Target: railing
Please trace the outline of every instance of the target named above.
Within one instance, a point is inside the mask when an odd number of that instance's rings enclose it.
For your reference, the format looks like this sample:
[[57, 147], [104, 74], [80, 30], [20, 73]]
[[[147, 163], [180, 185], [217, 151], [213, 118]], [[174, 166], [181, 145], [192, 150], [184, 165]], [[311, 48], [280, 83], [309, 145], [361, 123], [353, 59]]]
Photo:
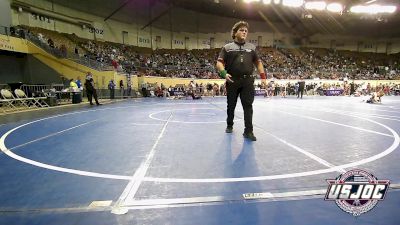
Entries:
[[29, 32], [25, 32], [26, 34], [26, 39], [32, 42], [36, 45], [52, 55], [58, 58], [65, 58], [71, 60], [88, 67], [91, 68], [98, 70], [107, 70], [108, 66], [109, 65], [102, 65], [101, 63], [86, 57], [81, 57], [78, 55], [72, 53], [68, 53], [60, 50], [60, 49], [50, 47], [47, 43], [45, 43], [42, 41], [35, 35]]
[[41, 85], [29, 85], [25, 84], [20, 87], [21, 91], [22, 89], [29, 97], [34, 96], [40, 96], [43, 92], [43, 90], [53, 89], [53, 88], [57, 91], [61, 91], [64, 89], [64, 85], [62, 84]]
[[66, 88], [64, 86], [63, 84], [51, 84], [50, 86], [51, 90], [53, 88], [57, 91], [61, 91]]
[[[21, 85], [20, 89], [24, 91], [29, 97], [42, 95], [44, 91], [52, 89], [55, 89], [55, 92], [62, 92], [65, 88], [63, 84], [40, 85], [29, 85], [23, 84], [25, 85]], [[136, 97], [136, 90], [132, 88], [131, 90], [127, 89], [122, 90], [120, 89], [115, 89], [115, 97], [118, 98], [125, 98]], [[110, 95], [110, 90], [102, 88], [96, 88], [99, 99], [108, 99]], [[0, 84], [0, 88], [4, 88], [8, 86], [7, 84]], [[81, 93], [85, 96], [86, 96], [86, 92], [84, 91]]]
[[[115, 99], [129, 98], [133, 98], [138, 97], [137, 92], [139, 91], [133, 88], [131, 89], [124, 88], [126, 89], [115, 89], [114, 92]], [[97, 94], [99, 99], [109, 99], [110, 97], [110, 90], [108, 89], [104, 89], [98, 88], [100, 89], [95, 89], [97, 90]], [[84, 90], [83, 95], [85, 97], [86, 97], [86, 93]]]
[[42, 42], [37, 36], [31, 33], [27, 32], [26, 31], [26, 36], [25, 34], [26, 39], [32, 42], [36, 45], [44, 50], [49, 53], [57, 57], [58, 58], [64, 58], [66, 57], [66, 53], [56, 48], [54, 48], [50, 47], [47, 43]]
[[0, 84], [0, 89], [10, 89], [9, 85], [7, 84]]
[[81, 57], [78, 55], [74, 53], [68, 53], [66, 57], [68, 59], [78, 63], [97, 70], [106, 71], [110, 70], [109, 67], [111, 66], [99, 62], [95, 60], [91, 59], [87, 57]]

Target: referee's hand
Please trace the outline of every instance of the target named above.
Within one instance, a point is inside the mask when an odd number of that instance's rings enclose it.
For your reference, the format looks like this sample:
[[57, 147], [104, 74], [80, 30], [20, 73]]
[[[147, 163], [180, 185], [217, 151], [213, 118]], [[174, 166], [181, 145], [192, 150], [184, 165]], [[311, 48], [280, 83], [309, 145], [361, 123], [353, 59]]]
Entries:
[[227, 82], [233, 83], [234, 82], [231, 78], [233, 77], [229, 74], [226, 74], [226, 78], [225, 78]]

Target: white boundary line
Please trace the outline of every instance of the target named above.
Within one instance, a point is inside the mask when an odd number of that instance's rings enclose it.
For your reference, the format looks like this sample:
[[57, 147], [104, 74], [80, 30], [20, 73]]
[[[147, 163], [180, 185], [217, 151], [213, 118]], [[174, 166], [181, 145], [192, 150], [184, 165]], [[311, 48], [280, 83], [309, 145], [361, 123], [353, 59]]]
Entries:
[[311, 109], [295, 105], [287, 105], [286, 103], [285, 107], [299, 108], [299, 109], [311, 111], [322, 112], [328, 112], [330, 113], [344, 115], [342, 114], [349, 115], [360, 116], [377, 118], [382, 119], [396, 121], [400, 121], [399, 119], [392, 119], [395, 118], [400, 118], [399, 116], [386, 115], [378, 114], [373, 114], [357, 112], [352, 111], [338, 110], [333, 110], [328, 108], [322, 107], [319, 109]]
[[[348, 107], [351, 106], [351, 109], [355, 109], [368, 110], [368, 112], [379, 111], [384, 111], [398, 113], [400, 112], [394, 110], [392, 109], [396, 109], [397, 106], [392, 105], [378, 104], [369, 104], [364, 101], [362, 101], [363, 97], [359, 99], [349, 99], [345, 101], [342, 101], [322, 102], [321, 105], [331, 107], [333, 103], [336, 106], [340, 107], [347, 106], [347, 110], [348, 109], [350, 109]], [[390, 100], [385, 100], [384, 103], [390, 102]], [[390, 108], [388, 109], [383, 109], [385, 108]]]
[[[297, 151], [305, 155], [323, 165], [324, 165], [329, 168], [333, 168], [336, 166], [319, 157], [295, 145], [290, 143], [283, 139], [282, 139], [258, 126], [255, 126], [255, 128], [257, 128], [261, 130], [265, 133], [271, 136], [281, 142], [287, 145]], [[345, 172], [347, 171], [341, 168], [338, 168], [337, 171], [342, 173]]]
[[333, 172], [337, 171], [339, 169], [344, 169], [358, 166], [374, 161], [383, 157], [389, 154], [395, 150], [400, 144], [400, 138], [397, 132], [391, 128], [383, 124], [370, 119], [357, 116], [354, 115], [342, 114], [343, 115], [354, 117], [374, 123], [379, 125], [387, 129], [393, 134], [394, 140], [391, 146], [384, 151], [380, 153], [364, 159], [354, 162], [332, 167], [332, 168], [309, 171], [304, 172], [275, 175], [264, 176], [252, 177], [230, 178], [206, 178], [202, 179], [176, 178], [165, 178], [149, 177], [145, 178], [145, 181], [158, 182], [183, 183], [212, 183], [235, 182], [257, 181], [266, 180], [285, 179], [290, 178], [301, 177], [321, 174]]
[[388, 115], [383, 114], [379, 114], [364, 112], [359, 112], [343, 110], [334, 110], [327, 108], [323, 107], [319, 110], [326, 111], [331, 111], [335, 112], [335, 111], [343, 113], [347, 113], [354, 114], [362, 116], [377, 116], [389, 118], [395, 118], [399, 119], [400, 117], [400, 116]]
[[[225, 120], [221, 121], [186, 121], [172, 120], [168, 121], [170, 122], [177, 123], [196, 124], [205, 124], [222, 123], [226, 123], [226, 121]], [[193, 110], [191, 109], [175, 109], [171, 110], [168, 110], [158, 111], [150, 114], [149, 117], [150, 118], [155, 120], [162, 121], [166, 122], [166, 120], [155, 117], [155, 115], [161, 113], [165, 112], [178, 111], [184, 111]], [[204, 109], [218, 110], [218, 108], [194, 108], [197, 110], [206, 110]], [[240, 119], [238, 120], [233, 120], [236, 122], [242, 120]]]
[[388, 110], [373, 108], [369, 108], [357, 107], [360, 109], [365, 110], [369, 110], [370, 112], [377, 111], [388, 112], [395, 113], [399, 114], [400, 112], [398, 111], [392, 110]]
[[347, 113], [360, 115], [371, 116], [379, 116], [396, 118], [400, 118], [400, 116], [388, 115], [380, 114], [376, 114], [373, 112], [361, 112], [344, 110], [327, 108], [324, 106], [317, 109], [311, 109], [303, 106], [292, 104], [286, 104], [283, 106], [294, 107], [299, 108], [304, 110], [319, 111], [330, 111], [334, 112], [337, 111], [343, 113]]
[[[329, 109], [322, 111], [324, 112], [329, 112], [336, 113], [334, 112], [344, 113], [348, 113], [348, 114], [361, 116], [377, 118], [383, 119], [396, 121], [400, 121], [399, 119], [400, 117], [398, 116], [392, 116], [379, 114], [375, 114], [357, 113], [348, 111], [334, 110], [327, 110]], [[396, 118], [398, 119], [393, 119]]]
[[93, 177], [112, 179], [123, 180], [130, 180], [131, 176], [127, 176], [108, 174], [98, 173], [79, 170], [71, 169], [63, 167], [59, 167], [39, 162], [20, 156], [14, 153], [8, 149], [5, 145], [5, 141], [6, 137], [16, 130], [31, 124], [47, 120], [64, 116], [90, 112], [108, 110], [118, 108], [125, 108], [138, 107], [136, 106], [129, 106], [127, 107], [103, 108], [102, 109], [88, 110], [74, 112], [56, 115], [36, 120], [23, 124], [12, 129], [6, 132], [0, 139], [0, 148], [6, 155], [19, 161], [39, 167], [60, 172], [62, 172], [79, 175]]
[[354, 129], [363, 131], [380, 135], [384, 136], [393, 137], [393, 135], [391, 135], [379, 132], [366, 129], [358, 127], [348, 125], [334, 122], [326, 120], [320, 119], [314, 117], [299, 115], [293, 113], [289, 113], [284, 111], [279, 110], [275, 110], [277, 111], [286, 114], [291, 115], [297, 117], [304, 118], [312, 120], [315, 120], [321, 122], [332, 124], [345, 127]]
[[156, 123], [158, 124], [154, 123], [139, 123], [133, 122], [129, 124], [133, 125], [142, 126], [157, 125], [160, 126], [164, 124], [160, 123]]
[[[59, 167], [39, 162], [22, 157], [16, 154], [9, 150], [3, 150], [3, 146], [1, 146], [2, 151], [7, 155], [10, 157], [15, 159], [19, 161], [39, 167], [51, 170], [67, 173], [85, 176], [103, 178], [113, 179], [124, 180], [128, 180], [132, 177], [128, 176], [116, 175], [99, 173], [84, 171], [66, 168], [64, 167]], [[4, 145], [2, 143], [0, 145]]]
[[128, 199], [133, 199], [136, 193], [144, 179], [145, 176], [148, 170], [153, 159], [159, 142], [163, 136], [166, 130], [169, 120], [172, 116], [172, 111], [168, 119], [165, 123], [160, 133], [152, 147], [145, 161], [142, 162], [140, 166], [135, 172], [127, 186], [125, 188], [118, 200], [112, 212], [116, 214], [126, 213], [125, 211], [121, 211], [120, 207], [125, 205], [125, 202], [130, 200]]
[[[145, 177], [142, 181], [181, 183], [185, 182], [192, 183], [208, 183], [237, 182], [241, 182], [265, 180], [283, 179], [308, 176], [334, 172], [338, 170], [361, 165], [377, 160], [393, 152], [400, 144], [400, 138], [397, 132], [385, 125], [370, 119], [348, 114], [339, 113], [335, 112], [338, 114], [350, 116], [366, 120], [384, 127], [392, 133], [394, 137], [394, 140], [391, 146], [382, 152], [376, 155], [354, 162], [342, 165], [336, 166], [332, 168], [310, 171], [295, 173], [274, 175], [253, 177], [231, 178], [213, 178], [197, 179], [175, 178], [163, 178]], [[5, 144], [5, 139], [14, 131], [30, 124], [45, 120], [62, 116], [100, 110], [114, 109], [116, 108], [103, 108], [105, 109], [100, 109], [76, 112], [58, 115], [37, 120], [23, 124], [5, 133], [0, 139], [0, 149], [9, 156], [15, 159], [29, 164], [47, 169], [84, 176], [105, 178], [108, 179], [131, 180], [132, 176], [127, 176], [108, 174], [97, 173], [91, 172], [58, 167], [42, 163], [25, 158], [15, 154], [8, 150]], [[115, 107], [118, 108], [131, 108], [129, 107]]]
[[[332, 168], [336, 166], [319, 157], [295, 145], [290, 143], [283, 139], [276, 136], [269, 132], [268, 132], [261, 127], [255, 125], [254, 127], [259, 129], [286, 145], [303, 154], [314, 160], [323, 165], [329, 167], [327, 168]], [[337, 171], [342, 173], [346, 172], [346, 170], [345, 170], [341, 168], [337, 169]], [[216, 106], [216, 108], [217, 108], [221, 110], [222, 109]], [[212, 103], [209, 104], [213, 105]]]
[[68, 131], [82, 126], [87, 125], [96, 121], [98, 121], [98, 119], [96, 119], [76, 126], [66, 129], [59, 131], [43, 137], [38, 138], [28, 142], [15, 146], [9, 149], [9, 150], [13, 150], [20, 147], [25, 146], [32, 143], [43, 140], [50, 137], [55, 136], [57, 135]]
[[[358, 99], [352, 98], [347, 98], [349, 99], [343, 98], [339, 100], [341, 101], [329, 101], [329, 103], [325, 102], [319, 103], [322, 105], [327, 105], [332, 106], [332, 104], [338, 105], [341, 106], [347, 106], [351, 105], [354, 109], [354, 106], [359, 109], [366, 110], [375, 111], [373, 110], [380, 111], [386, 111], [383, 109], [378, 109], [381, 108], [385, 108], [396, 109], [396, 106], [387, 105], [381, 104], [368, 104], [364, 101], [360, 101], [363, 99], [362, 97]], [[383, 102], [391, 102], [392, 100], [386, 100]], [[388, 112], [393, 112], [398, 113], [397, 111], [390, 111]], [[398, 100], [393, 100], [395, 101], [397, 101]]]

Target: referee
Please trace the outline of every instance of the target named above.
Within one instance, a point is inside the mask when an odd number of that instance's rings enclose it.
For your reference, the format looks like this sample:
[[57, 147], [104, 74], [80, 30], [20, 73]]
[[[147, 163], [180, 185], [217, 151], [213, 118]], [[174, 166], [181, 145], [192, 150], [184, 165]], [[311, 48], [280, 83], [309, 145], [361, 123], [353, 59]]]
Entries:
[[253, 105], [255, 91], [254, 88], [254, 82], [255, 76], [253, 75], [254, 67], [255, 66], [260, 74], [263, 84], [265, 84], [266, 77], [262, 63], [256, 52], [256, 47], [252, 44], [246, 42], [246, 40], [248, 33], [249, 24], [243, 20], [235, 24], [231, 30], [231, 34], [234, 41], [231, 43], [227, 44], [221, 49], [216, 66], [219, 73], [220, 77], [226, 79], [227, 101], [227, 124], [226, 133], [232, 133], [233, 129], [233, 125], [234, 113], [238, 97], [240, 97], [244, 112], [244, 116], [245, 128], [243, 136], [249, 140], [256, 141], [253, 131], [253, 126], [252, 122], [253, 112], [252, 103]]

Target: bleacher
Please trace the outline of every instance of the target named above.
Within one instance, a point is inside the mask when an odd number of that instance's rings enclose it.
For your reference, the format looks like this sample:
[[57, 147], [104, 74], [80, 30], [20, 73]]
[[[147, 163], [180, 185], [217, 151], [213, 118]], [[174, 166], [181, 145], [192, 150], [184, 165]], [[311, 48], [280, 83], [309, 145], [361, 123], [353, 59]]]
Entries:
[[[44, 45], [50, 45], [48, 39], [52, 40], [54, 47], [69, 56], [75, 56], [74, 60], [83, 64], [89, 60], [91, 65], [95, 63], [95, 68], [103, 70], [116, 70], [120, 72], [130, 72], [135, 71], [139, 74], [152, 76], [196, 78], [218, 78], [215, 68], [215, 63], [220, 49], [196, 49], [192, 50], [172, 49], [161, 49], [153, 50], [141, 47], [125, 45], [119, 43], [105, 42], [84, 39], [72, 34], [65, 34], [40, 28], [24, 27], [33, 35], [39, 37]], [[379, 53], [371, 53], [324, 49], [320, 48], [305, 48], [287, 49], [267, 47], [258, 47], [257, 49], [269, 76], [279, 79], [297, 79], [301, 77], [308, 79], [318, 78], [323, 79], [339, 79], [343, 78], [366, 79], [395, 79], [399, 77], [399, 64], [400, 54], [390, 55]], [[75, 54], [77, 50], [80, 57]]]

